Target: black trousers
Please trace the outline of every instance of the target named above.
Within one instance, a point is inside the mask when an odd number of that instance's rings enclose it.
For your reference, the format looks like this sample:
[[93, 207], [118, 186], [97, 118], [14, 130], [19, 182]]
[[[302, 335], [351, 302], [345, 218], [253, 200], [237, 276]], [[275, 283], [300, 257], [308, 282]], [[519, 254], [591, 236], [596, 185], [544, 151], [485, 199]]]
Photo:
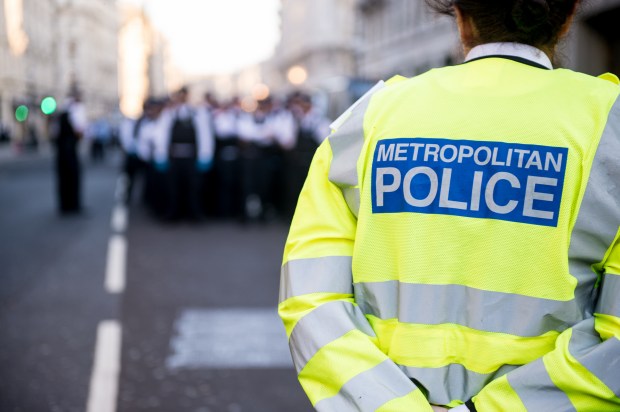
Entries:
[[180, 159], [170, 159], [169, 168], [167, 178], [167, 205], [166, 212], [164, 216], [165, 219], [178, 219], [186, 216], [192, 219], [199, 219], [203, 217], [203, 211], [201, 206], [202, 174], [196, 170], [196, 160], [192, 158], [184, 158]]
[[56, 165], [57, 195], [59, 211], [65, 213], [79, 212], [81, 209], [81, 169], [76, 149], [69, 149], [65, 148], [56, 152]]
[[126, 191], [125, 198], [126, 203], [130, 203], [136, 180], [139, 176], [145, 172], [145, 163], [137, 155], [133, 154], [126, 154], [125, 161], [123, 166], [123, 170], [127, 177], [128, 183]]

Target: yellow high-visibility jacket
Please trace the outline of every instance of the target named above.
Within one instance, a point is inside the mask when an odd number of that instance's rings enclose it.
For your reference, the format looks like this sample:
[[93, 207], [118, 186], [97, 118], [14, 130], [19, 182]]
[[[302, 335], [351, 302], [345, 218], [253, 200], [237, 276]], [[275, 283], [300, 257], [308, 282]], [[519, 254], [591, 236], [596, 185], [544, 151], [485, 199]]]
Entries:
[[460, 65], [433, 70], [412, 79], [392, 79], [364, 97], [336, 122], [334, 132], [317, 151], [297, 207], [285, 249], [281, 278], [279, 313], [285, 325], [298, 378], [314, 407], [320, 411], [431, 411], [431, 404], [453, 407], [466, 402], [479, 411], [620, 411], [620, 89], [613, 76], [601, 79], [563, 69], [547, 70], [519, 59], [489, 56]]

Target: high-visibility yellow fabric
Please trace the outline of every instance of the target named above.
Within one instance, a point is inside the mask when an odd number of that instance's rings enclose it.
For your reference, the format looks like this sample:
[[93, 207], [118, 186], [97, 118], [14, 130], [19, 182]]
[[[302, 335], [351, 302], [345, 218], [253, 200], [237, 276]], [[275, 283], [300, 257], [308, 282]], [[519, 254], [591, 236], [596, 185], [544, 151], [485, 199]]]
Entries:
[[[600, 136], [609, 108], [618, 92], [606, 82], [563, 70], [545, 71], [503, 59], [485, 59], [460, 66], [440, 69], [387, 88], [374, 97], [365, 120], [367, 148], [366, 159], [360, 169], [362, 197], [355, 248], [354, 269], [354, 282], [395, 280], [434, 284], [460, 284], [482, 289], [557, 300], [571, 300], [576, 280], [569, 274], [566, 257], [570, 230], [576, 216], [570, 203], [563, 203], [557, 229], [496, 220], [467, 219], [457, 216], [410, 214], [373, 214], [370, 193], [372, 155], [377, 140], [404, 136], [495, 141], [499, 140], [564, 147], [568, 145], [569, 150], [563, 199], [578, 199], [585, 188], [592, 156], [596, 146], [593, 136]], [[590, 102], [579, 101], [570, 114], [557, 101], [574, 100], [573, 94], [579, 89]], [[544, 274], [546, 283], [532, 282], [537, 274]], [[425, 247], [416, 247], [419, 241], [416, 231], [424, 237]], [[527, 258], [514, 265], [515, 253]], [[585, 110], [583, 106], [600, 108], [598, 112]]]
[[420, 389], [416, 389], [403, 397], [397, 398], [393, 400], [386, 403], [377, 409], [376, 412], [386, 412], [401, 411], [410, 410], [411, 405], [420, 405], [417, 411], [422, 412], [431, 412], [432, 410], [431, 406], [427, 403]]
[[303, 299], [289, 299], [283, 302], [279, 305], [279, 309], [285, 328], [288, 337], [290, 337], [292, 331], [299, 320], [316, 308], [325, 303], [339, 301], [354, 303], [352, 295], [329, 293], [315, 293], [313, 294], [305, 295]]
[[[424, 325], [401, 323], [393, 319], [386, 321], [368, 315], [369, 320], [379, 339], [379, 345], [397, 364], [433, 368], [441, 367], [453, 363], [463, 364], [468, 370], [483, 374], [494, 372], [505, 364], [525, 364], [538, 358], [553, 349], [558, 333], [553, 331], [538, 337], [523, 337], [480, 331], [454, 324]], [[484, 357], [479, 356], [484, 352]]]
[[[284, 262], [330, 256], [353, 256], [351, 278], [353, 284], [397, 281], [404, 284], [457, 285], [483, 291], [561, 302], [574, 300], [578, 279], [570, 270], [568, 258], [571, 236], [588, 183], [592, 163], [611, 108], [620, 92], [615, 83], [565, 70], [543, 70], [506, 59], [486, 58], [462, 65], [434, 70], [412, 79], [387, 82], [387, 86], [373, 95], [364, 117], [362, 150], [353, 165], [357, 173], [360, 204], [356, 219], [339, 188], [328, 179], [333, 155], [329, 139], [318, 149], [295, 214], [284, 254]], [[565, 169], [556, 223], [548, 226], [517, 221], [436, 213], [375, 213], [377, 178], [374, 163], [379, 144], [402, 138], [514, 144], [568, 149], [561, 161]], [[350, 378], [369, 370], [386, 356], [403, 368], [437, 368], [458, 364], [471, 373], [492, 374], [504, 365], [523, 365], [542, 357], [551, 381], [568, 396], [577, 411], [612, 410], [620, 407], [620, 400], [599, 380], [568, 353], [571, 331], [551, 331], [539, 336], [515, 336], [450, 324], [408, 324], [395, 319], [380, 319], [367, 312], [366, 316], [377, 336], [376, 340], [363, 333], [350, 333], [325, 346], [306, 364], [299, 377], [313, 404], [336, 394]], [[482, 411], [526, 411], [519, 389], [512, 387], [505, 375], [490, 382], [478, 393], [469, 393]], [[299, 320], [330, 299], [330, 294], [293, 296], [280, 304], [279, 313], [285, 320], [289, 335]], [[412, 389], [416, 395], [395, 399], [379, 410], [401, 411], [426, 410], [431, 406], [420, 390]], [[598, 315], [596, 325], [603, 339], [618, 335], [617, 320]], [[610, 248], [601, 266], [613, 270], [620, 268], [619, 248]], [[542, 323], [547, 314], [541, 313], [539, 318], [525, 321]], [[469, 400], [448, 398], [445, 404]], [[474, 209], [473, 197], [467, 208]], [[537, 202], [546, 202], [544, 193]], [[428, 312], [443, 308], [428, 307]]]
[[[311, 362], [300, 372], [299, 377], [300, 382], [313, 404], [323, 399], [336, 395], [340, 389], [348, 380], [362, 372], [371, 369], [388, 358], [381, 352], [372, 350], [370, 338], [358, 331], [352, 331], [326, 346], [317, 353]], [[333, 370], [334, 364], [340, 366], [336, 374]], [[366, 344], [361, 344], [362, 340]]]

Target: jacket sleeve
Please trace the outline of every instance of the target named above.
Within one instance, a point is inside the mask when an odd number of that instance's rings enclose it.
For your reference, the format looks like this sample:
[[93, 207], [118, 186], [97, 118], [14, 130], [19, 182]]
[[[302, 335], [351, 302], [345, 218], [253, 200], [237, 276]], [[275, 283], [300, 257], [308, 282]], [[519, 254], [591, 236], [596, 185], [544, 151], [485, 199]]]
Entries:
[[375, 333], [354, 299], [352, 281], [352, 261], [356, 230], [356, 218], [349, 208], [341, 189], [330, 181], [328, 175], [333, 155], [330, 141], [326, 140], [317, 150], [307, 180], [301, 193], [286, 245], [281, 275], [279, 313], [284, 323], [299, 380], [314, 407], [320, 412], [365, 411], [432, 411], [424, 395], [378, 347]]
[[592, 276], [594, 272], [598, 279], [591, 308], [585, 311], [593, 314], [558, 336], [555, 349], [537, 360], [516, 369], [486, 386], [473, 400], [478, 411], [555, 411], [602, 412], [620, 410], [620, 230], [620, 163], [617, 158], [620, 151], [620, 100], [612, 108], [594, 158], [583, 198], [571, 237], [569, 253], [572, 257], [570, 267], [572, 276]]

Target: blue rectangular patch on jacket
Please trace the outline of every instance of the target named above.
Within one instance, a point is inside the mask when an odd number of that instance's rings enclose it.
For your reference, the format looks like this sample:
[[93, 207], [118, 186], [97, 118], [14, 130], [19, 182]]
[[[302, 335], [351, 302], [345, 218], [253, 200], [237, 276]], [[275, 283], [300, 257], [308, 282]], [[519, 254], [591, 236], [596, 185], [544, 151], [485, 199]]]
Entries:
[[561, 203], [568, 152], [567, 148], [512, 143], [428, 138], [397, 138], [379, 141], [375, 149], [372, 166], [372, 193], [373, 213], [395, 213], [408, 212], [451, 215], [500, 220], [556, 227]]

